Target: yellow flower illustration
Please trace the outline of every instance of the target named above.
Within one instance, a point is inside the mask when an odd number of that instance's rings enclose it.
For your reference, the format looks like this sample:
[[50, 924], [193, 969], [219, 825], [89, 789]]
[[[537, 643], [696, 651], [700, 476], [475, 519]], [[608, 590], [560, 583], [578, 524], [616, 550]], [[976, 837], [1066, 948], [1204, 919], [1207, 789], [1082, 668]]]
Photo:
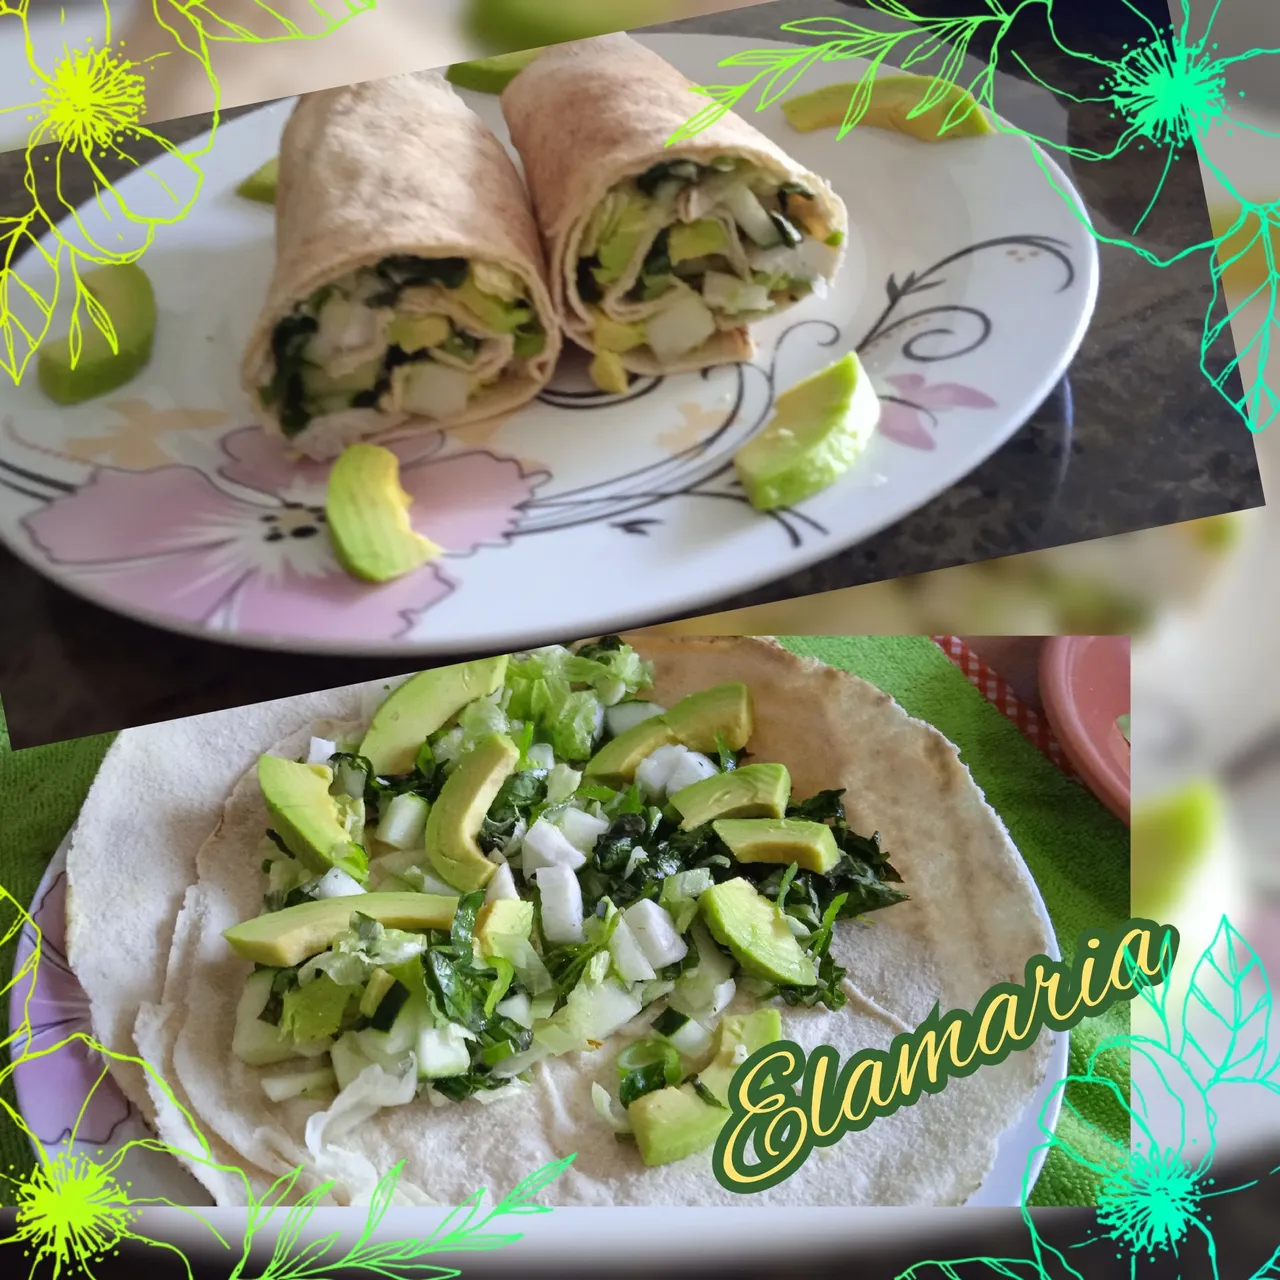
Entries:
[[[20, 113], [28, 126], [23, 186], [30, 200], [25, 212], [0, 218], [0, 367], [19, 383], [41, 342], [50, 335], [59, 296], [71, 295], [71, 333], [81, 334], [86, 312], [115, 349], [119, 346], [109, 317], [88, 297], [80, 275], [87, 267], [136, 261], [151, 244], [158, 228], [184, 219], [198, 197], [202, 182], [201, 160], [213, 144], [218, 123], [219, 87], [209, 59], [211, 42], [271, 43], [325, 37], [356, 15], [373, 7], [373, 0], [351, 0], [333, 13], [311, 2], [307, 29], [276, 12], [266, 0], [250, 0], [254, 29], [220, 15], [220, 5], [188, 0], [150, 0], [151, 14], [167, 48], [135, 61], [115, 32], [108, 0], [92, 0], [99, 17], [93, 35], [71, 39], [69, 22], [84, 31], [85, 10], [35, 5], [35, 0], [0, 0], [0, 38], [15, 39], [19, 27], [31, 76], [28, 100], [0, 114]], [[214, 104], [208, 135], [198, 147], [176, 145], [145, 125], [147, 72], [160, 59], [191, 60], [191, 73], [207, 77]], [[149, 162], [156, 157], [167, 160], [160, 170]]]

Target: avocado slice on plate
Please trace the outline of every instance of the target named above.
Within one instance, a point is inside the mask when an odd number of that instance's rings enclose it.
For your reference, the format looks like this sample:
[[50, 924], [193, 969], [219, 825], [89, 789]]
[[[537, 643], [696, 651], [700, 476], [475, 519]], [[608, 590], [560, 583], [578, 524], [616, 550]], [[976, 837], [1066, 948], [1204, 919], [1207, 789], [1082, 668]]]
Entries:
[[754, 508], [764, 511], [793, 506], [829, 487], [847, 472], [867, 446], [880, 419], [881, 404], [857, 355], [851, 351], [840, 360], [785, 391], [775, 401], [773, 418], [734, 457], [735, 470]]
[[719, 738], [730, 750], [737, 751], [745, 747], [753, 731], [753, 709], [749, 689], [743, 683], [728, 683], [687, 696], [667, 711], [664, 717], [679, 742], [691, 750], [712, 754], [717, 750]]
[[105, 266], [85, 273], [80, 280], [87, 291], [105, 311], [115, 331], [117, 350], [112, 350], [111, 344], [82, 307], [80, 311], [81, 340], [77, 358], [72, 358], [70, 333], [42, 342], [37, 354], [37, 381], [43, 392], [58, 404], [73, 405], [104, 395], [131, 381], [150, 362], [156, 329], [157, 313], [153, 288], [145, 272], [135, 262]]
[[371, 583], [387, 582], [403, 576], [439, 557], [443, 549], [412, 529], [409, 518], [411, 499], [400, 486], [398, 457], [390, 450], [375, 445], [360, 442], [345, 449], [330, 470], [325, 503], [326, 523], [339, 564], [352, 576]]
[[461, 88], [488, 94], [501, 94], [514, 78], [537, 58], [542, 51], [541, 47], [451, 65], [446, 74], [447, 80]]
[[699, 908], [714, 939], [728, 949], [745, 971], [768, 981], [791, 986], [814, 986], [818, 980], [812, 961], [804, 952], [772, 902], [758, 893], [750, 882], [741, 877], [710, 886], [700, 895]]
[[290, 853], [320, 875], [336, 866], [361, 883], [368, 877], [367, 857], [363, 849], [351, 839], [334, 796], [330, 792], [334, 774], [327, 766], [301, 763], [270, 755], [259, 757], [257, 773], [261, 791], [276, 830]]
[[500, 656], [418, 673], [395, 689], [377, 709], [360, 745], [359, 754], [368, 759], [376, 776], [404, 775], [413, 771], [418, 753], [427, 738], [445, 725], [472, 701], [492, 694], [501, 687], [505, 678], [508, 656]]
[[516, 769], [521, 752], [508, 736], [491, 733], [480, 739], [473, 748], [462, 756], [454, 772], [449, 776], [428, 815], [425, 837], [427, 856], [435, 872], [448, 884], [464, 892], [484, 888], [497, 870], [496, 864], [485, 857], [476, 840], [486, 815], [505, 779]]
[[235, 193], [244, 198], [255, 202], [274, 205], [278, 188], [278, 157], [272, 157], [239, 184]]
[[687, 831], [716, 819], [783, 818], [790, 795], [790, 776], [784, 765], [773, 763], [758, 763], [743, 766], [728, 773], [704, 779], [684, 788], [671, 797], [671, 803], [682, 816], [681, 828]]
[[[760, 863], [797, 864], [803, 869], [825, 875], [833, 869], [841, 855], [831, 828], [824, 823], [780, 817], [732, 819], [713, 822], [713, 829], [730, 850], [737, 861], [744, 863]], [[727, 776], [736, 777], [736, 772]]]
[[[968, 91], [954, 84], [948, 84], [943, 97], [928, 109], [914, 116], [909, 115], [938, 82], [935, 77], [900, 73], [876, 78], [867, 108], [856, 125], [892, 130], [926, 142], [937, 142], [961, 138], [994, 135], [997, 131], [984, 110]], [[783, 113], [793, 127], [802, 132], [844, 125], [857, 83], [833, 84], [782, 102]], [[952, 119], [951, 127], [944, 129], [949, 115]]]
[[223, 931], [223, 936], [240, 956], [256, 963], [281, 968], [289, 968], [326, 949], [350, 927], [352, 914], [359, 912], [390, 928], [413, 930], [448, 930], [451, 926], [458, 898], [408, 892], [404, 893], [372, 893], [312, 901], [249, 919]]

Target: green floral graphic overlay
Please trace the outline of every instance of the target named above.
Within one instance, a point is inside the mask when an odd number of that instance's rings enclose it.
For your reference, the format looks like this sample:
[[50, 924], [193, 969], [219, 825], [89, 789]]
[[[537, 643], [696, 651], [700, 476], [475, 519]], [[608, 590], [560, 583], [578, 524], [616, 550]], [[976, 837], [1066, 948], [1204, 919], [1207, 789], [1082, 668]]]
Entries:
[[[113, 1052], [81, 1032], [33, 1052], [29, 1006], [42, 953], [39, 929], [25, 908], [0, 886], [1, 947], [25, 931], [36, 942], [29, 956], [0, 991], [0, 1001], [7, 1003], [14, 990], [24, 991], [24, 1018], [9, 1029], [0, 1046], [9, 1060], [0, 1072], [1, 1084], [21, 1065], [57, 1054], [76, 1042], [104, 1064], [94, 1089], [107, 1082], [110, 1062], [133, 1063], [180, 1114], [194, 1136], [194, 1144], [183, 1151], [150, 1137], [88, 1155], [76, 1150], [78, 1120], [66, 1145], [47, 1149], [18, 1112], [0, 1095], [0, 1111], [35, 1146], [40, 1159], [30, 1176], [9, 1182], [16, 1209], [13, 1232], [0, 1240], [0, 1251], [19, 1248], [30, 1261], [30, 1276], [95, 1275], [94, 1268], [127, 1241], [172, 1253], [191, 1269], [180, 1248], [142, 1233], [141, 1209], [160, 1206], [180, 1209], [207, 1229], [211, 1242], [224, 1248], [229, 1280], [326, 1280], [335, 1273], [442, 1279], [461, 1275], [457, 1269], [429, 1262], [432, 1255], [497, 1249], [518, 1242], [523, 1234], [494, 1227], [503, 1219], [552, 1211], [534, 1200], [574, 1161], [574, 1154], [551, 1163], [525, 1178], [489, 1208], [481, 1189], [424, 1236], [390, 1241], [373, 1238], [395, 1197], [402, 1165], [389, 1169], [371, 1195], [364, 1226], [355, 1242], [343, 1250], [336, 1232], [307, 1238], [306, 1225], [335, 1184], [325, 1181], [298, 1195], [305, 1171], [295, 1168], [257, 1196], [243, 1170], [218, 1161], [194, 1119], [146, 1060]], [[242, 1240], [225, 1239], [196, 1209], [161, 1198], [135, 1197], [121, 1170], [130, 1153], [141, 1148], [220, 1173], [240, 1185], [247, 1208]], [[251, 1251], [274, 1232], [275, 1244], [265, 1267], [251, 1266]], [[92, 1089], [80, 1112], [83, 1118], [93, 1094]]]
[[[260, 18], [257, 32], [221, 16], [218, 0], [151, 0], [152, 16], [173, 43], [171, 51], [140, 61], [132, 60], [116, 34], [108, 0], [91, 0], [101, 14], [99, 34], [80, 48], [46, 46], [39, 33], [48, 29], [51, 6], [32, 0], [0, 0], [0, 40], [22, 40], [31, 74], [30, 100], [0, 113], [20, 113], [29, 124], [23, 185], [30, 197], [26, 212], [0, 219], [0, 369], [18, 383], [50, 328], [58, 300], [69, 292], [74, 302], [70, 324], [72, 364], [78, 359], [86, 323], [98, 328], [116, 352], [119, 344], [110, 315], [83, 285], [83, 273], [91, 268], [137, 261], [151, 244], [158, 227], [183, 220], [196, 200], [202, 182], [201, 161], [213, 146], [219, 121], [220, 89], [211, 64], [212, 43], [272, 43], [329, 36], [350, 19], [374, 8], [377, 0], [307, 1], [314, 18], [306, 30], [276, 12], [266, 0], [252, 0]], [[215, 102], [209, 132], [199, 150], [181, 150], [144, 125], [147, 71], [159, 57], [192, 60], [191, 74], [205, 76]], [[149, 187], [136, 206], [116, 189], [100, 167], [103, 159], [144, 167], [134, 156], [149, 144], [158, 145], [187, 169], [181, 189]], [[109, 219], [110, 235], [91, 234], [81, 220], [78, 208], [62, 197], [64, 178], [73, 174], [92, 179], [93, 205]], [[53, 270], [53, 284], [39, 287], [26, 277], [25, 264], [42, 261]], [[37, 156], [37, 150], [55, 144], [53, 156]]]
[[[954, 131], [975, 109], [984, 108], [996, 129], [1040, 144], [1032, 152], [1046, 177], [1099, 242], [1132, 250], [1158, 268], [1203, 253], [1213, 284], [1213, 297], [1204, 321], [1201, 367], [1206, 377], [1253, 431], [1263, 431], [1280, 413], [1280, 396], [1264, 382], [1272, 347], [1280, 288], [1280, 204], [1247, 201], [1220, 166], [1205, 155], [1204, 140], [1215, 126], [1260, 131], [1232, 114], [1226, 74], [1234, 64], [1280, 52], [1259, 48], [1233, 53], [1222, 51], [1212, 32], [1223, 0], [1214, 0], [1204, 29], [1194, 34], [1189, 0], [1177, 0], [1174, 23], [1163, 27], [1126, 0], [1114, 1], [1147, 24], [1150, 33], [1113, 62], [1068, 45], [1054, 24], [1054, 0], [975, 0], [985, 11], [967, 17], [921, 17], [899, 0], [864, 0], [870, 9], [913, 25], [906, 30], [876, 30], [844, 17], [821, 17], [784, 23], [781, 31], [821, 41], [801, 48], [743, 51], [718, 64], [751, 73], [746, 82], [699, 87], [711, 102], [671, 136], [668, 146], [690, 140], [729, 111], [763, 110], [801, 87], [806, 72], [819, 63], [865, 60], [838, 133], [843, 138], [867, 113], [876, 76], [887, 66], [909, 72], [942, 58], [932, 83], [907, 115], [914, 119], [938, 107], [958, 89], [966, 91], [943, 116], [940, 133]], [[1032, 70], [1016, 52], [1006, 55], [1015, 66], [1061, 100], [1106, 105], [1121, 130], [1115, 145], [1105, 152], [1065, 144], [1018, 128], [999, 116], [994, 77], [1014, 22], [1037, 9], [1062, 52], [1097, 69], [1098, 94], [1084, 98], [1060, 91]], [[1108, 235], [1092, 224], [1047, 160], [1055, 152], [1077, 161], [1111, 161], [1133, 150], [1155, 149], [1165, 155], [1164, 169], [1146, 208], [1126, 234]], [[1173, 162], [1192, 149], [1239, 206], [1239, 214], [1226, 231], [1163, 257], [1135, 239], [1157, 205]], [[1223, 333], [1254, 301], [1267, 302], [1267, 317], [1239, 347], [1237, 357], [1219, 371], [1210, 369], [1209, 353]], [[1220, 317], [1215, 313], [1224, 297], [1224, 276], [1251, 259], [1261, 259], [1264, 277]], [[964, 63], [976, 36], [990, 48], [983, 67], [967, 78]], [[1245, 379], [1244, 358], [1257, 360], [1252, 381]], [[1238, 395], [1231, 381], [1238, 372], [1243, 386]]]

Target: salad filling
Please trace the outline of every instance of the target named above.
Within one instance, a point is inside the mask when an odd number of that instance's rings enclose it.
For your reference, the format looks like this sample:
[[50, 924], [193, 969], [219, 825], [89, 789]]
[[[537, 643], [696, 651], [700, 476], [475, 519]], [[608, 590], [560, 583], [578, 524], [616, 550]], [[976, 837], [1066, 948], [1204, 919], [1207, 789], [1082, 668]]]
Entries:
[[485, 389], [535, 376], [529, 365], [547, 349], [548, 337], [527, 283], [506, 266], [478, 259], [394, 255], [346, 274], [314, 291], [276, 324], [271, 333], [269, 379], [258, 388], [262, 404], [275, 414], [285, 437], [295, 437], [319, 419], [341, 431], [344, 419], [373, 410], [396, 423], [409, 417], [448, 422], [465, 413]]
[[302, 758], [261, 757], [257, 777], [272, 822], [263, 840], [262, 913], [225, 931], [231, 947], [254, 964], [239, 1001], [233, 1054], [262, 1069], [261, 1086], [270, 1101], [314, 1100], [306, 1141], [316, 1159], [353, 1114], [415, 1103], [489, 1102], [528, 1083], [530, 1069], [545, 1059], [580, 1053], [611, 1055], [616, 1067], [617, 1095], [596, 1082], [589, 1100], [604, 1124], [651, 1166], [688, 1157], [715, 1142], [733, 1072], [753, 1049], [782, 1037], [786, 1006], [844, 1006], [846, 972], [830, 955], [839, 923], [906, 900], [900, 878], [878, 840], [849, 828], [839, 790], [795, 798], [785, 766], [750, 756], [754, 709], [746, 684], [729, 684], [695, 693], [666, 709], [647, 698], [651, 667], [616, 636], [570, 649], [560, 646], [419, 674], [392, 692], [364, 730], [347, 741], [314, 738]]
[[661, 362], [697, 360], [718, 333], [741, 329], [815, 293], [821, 295], [838, 267], [845, 231], [834, 210], [804, 186], [743, 158], [725, 155], [706, 163], [687, 158], [659, 163], [614, 185], [590, 213], [572, 256], [577, 310], [590, 323], [594, 381], [604, 390], [626, 390], [625, 355], [639, 352]]

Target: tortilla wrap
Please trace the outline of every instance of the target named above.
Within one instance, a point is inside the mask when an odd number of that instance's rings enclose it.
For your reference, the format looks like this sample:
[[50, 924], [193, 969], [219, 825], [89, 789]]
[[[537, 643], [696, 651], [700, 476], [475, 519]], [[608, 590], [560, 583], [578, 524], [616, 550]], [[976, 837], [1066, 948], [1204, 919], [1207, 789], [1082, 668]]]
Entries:
[[[568, 337], [588, 350], [595, 351], [592, 320], [576, 280], [579, 249], [594, 210], [616, 184], [643, 173], [656, 164], [684, 159], [709, 164], [719, 157], [739, 157], [783, 182], [803, 185], [833, 229], [847, 235], [848, 221], [846, 207], [825, 180], [796, 163], [778, 145], [740, 117], [729, 113], [694, 137], [668, 148], [667, 139], [709, 103], [676, 68], [629, 36], [617, 34], [549, 48], [517, 76], [502, 94], [502, 107], [514, 145], [520, 155], [547, 251], [554, 299]], [[639, 374], [656, 375], [748, 360], [756, 350], [746, 324], [724, 328], [685, 357], [662, 360], [647, 347], [621, 354], [623, 367]], [[618, 295], [633, 284], [655, 234], [641, 243], [618, 289], [606, 291], [605, 311], [621, 323], [645, 318], [655, 307], [623, 303]], [[822, 279], [833, 279], [843, 259], [844, 248], [831, 252]], [[770, 314], [778, 314], [794, 303], [774, 304]]]
[[[268, 819], [252, 766], [257, 753], [301, 754], [311, 733], [329, 737], [366, 722], [386, 683], [222, 713], [218, 740], [197, 752], [192, 720], [131, 731], [148, 741], [147, 773], [120, 770], [137, 759], [108, 755], [68, 867], [77, 886], [114, 880], [134, 887], [89, 921], [77, 917], [86, 892], [68, 900], [74, 964], [86, 977], [96, 1025], [122, 1037], [131, 1009], [137, 1014], [136, 1044], [219, 1149], [237, 1151], [255, 1189], [301, 1163], [317, 1178], [334, 1174], [311, 1159], [303, 1137], [307, 1119], [327, 1104], [300, 1100], [272, 1105], [258, 1083], [264, 1070], [247, 1067], [230, 1054], [237, 1001], [251, 966], [232, 952], [221, 931], [259, 912], [263, 890], [260, 844]], [[869, 683], [759, 639], [627, 637], [655, 666], [654, 696], [662, 705], [726, 681], [745, 681], [755, 704], [754, 757], [787, 765], [796, 798], [841, 786], [851, 827], [881, 834], [911, 900], [836, 929], [832, 953], [849, 972], [844, 1010], [782, 1008], [784, 1034], [807, 1048], [830, 1043], [844, 1058], [916, 1027], [934, 1006], [969, 1008], [995, 983], [1021, 981], [1027, 958], [1054, 950], [1030, 874], [951, 743]], [[364, 1201], [370, 1177], [403, 1159], [402, 1191], [409, 1197], [457, 1204], [478, 1187], [510, 1184], [551, 1160], [576, 1152], [576, 1160], [546, 1193], [553, 1204], [743, 1204], [715, 1180], [707, 1154], [648, 1170], [591, 1108], [591, 1082], [616, 1090], [616, 1051], [652, 1019], [644, 1015], [600, 1051], [544, 1061], [533, 1068], [529, 1088], [456, 1104], [415, 1103], [379, 1113], [343, 1138], [340, 1146], [366, 1164], [333, 1192], [338, 1203]], [[992, 1168], [998, 1136], [1025, 1108], [1045, 1074], [1053, 1040], [1047, 1032], [1032, 1046], [815, 1153], [796, 1174], [745, 1203], [797, 1205], [961, 1204], [971, 1196]], [[183, 1150], [194, 1150], [190, 1132], [170, 1105], [150, 1112], [162, 1138]], [[238, 770], [242, 774], [197, 856], [189, 836], [198, 814], [207, 820]], [[220, 1203], [236, 1203], [237, 1188], [188, 1162]], [[146, 893], [148, 877], [170, 886], [195, 881], [181, 905], [172, 892]], [[125, 938], [135, 938], [125, 972], [118, 951]], [[111, 973], [128, 981], [127, 994], [110, 990]], [[754, 1007], [741, 993], [730, 1011]]]
[[[441, 314], [483, 341], [474, 366], [433, 350], [443, 365], [501, 378], [473, 393], [465, 408], [437, 420], [459, 425], [509, 412], [534, 398], [551, 377], [562, 342], [547, 285], [539, 236], [518, 171], [503, 145], [438, 72], [423, 72], [313, 93], [301, 98], [284, 129], [279, 156], [275, 267], [264, 306], [249, 340], [242, 365], [242, 382], [267, 430], [282, 433], [278, 405], [265, 406], [259, 389], [271, 382], [276, 366], [271, 344], [277, 325], [322, 288], [398, 254], [428, 259], [465, 259], [502, 268], [517, 277], [547, 338], [541, 353], [527, 359], [513, 356], [513, 341], [450, 290], [436, 285], [406, 290], [395, 306], [400, 311]], [[387, 403], [385, 394], [380, 407], [349, 408], [314, 417], [289, 441], [304, 454], [322, 459], [337, 455], [346, 444], [422, 418]], [[388, 346], [385, 323], [371, 325], [366, 344], [326, 356], [325, 371], [338, 378]]]

